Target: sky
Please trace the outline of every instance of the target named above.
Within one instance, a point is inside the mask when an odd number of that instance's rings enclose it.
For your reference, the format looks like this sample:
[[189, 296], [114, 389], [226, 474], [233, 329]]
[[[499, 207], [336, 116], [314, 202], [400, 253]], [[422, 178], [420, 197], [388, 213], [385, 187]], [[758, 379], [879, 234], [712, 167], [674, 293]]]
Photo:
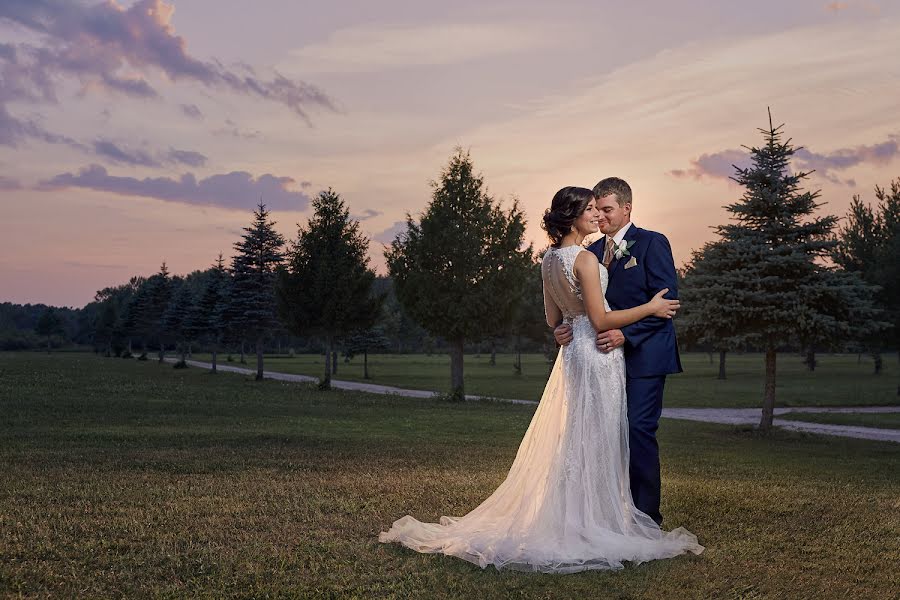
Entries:
[[734, 165], [748, 165], [747, 146], [760, 145], [769, 110], [798, 148], [793, 167], [814, 172], [806, 181], [807, 190], [821, 190], [822, 212], [844, 216], [854, 194], [874, 202], [874, 188], [900, 176], [900, 3], [883, 0], [759, 0], [752, 2], [701, 0], [572, 1], [337, 1], [329, 3], [285, 0], [252, 3], [221, 0], [0, 0], [0, 301], [82, 307], [103, 287], [125, 283], [132, 275], [151, 275], [165, 260], [170, 272], [184, 274], [210, 266], [221, 251], [227, 258], [261, 198], [281, 233], [292, 240], [310, 216], [310, 199], [329, 186], [340, 193], [370, 239], [371, 266], [384, 273], [383, 249], [404, 227], [406, 215], [419, 216], [431, 198], [431, 186], [458, 145], [469, 152], [491, 195], [505, 206], [517, 199], [528, 220], [527, 238], [541, 248], [547, 243], [538, 222], [555, 191], [568, 184], [589, 187], [608, 175], [625, 178], [634, 190], [633, 222], [668, 236], [679, 267], [729, 219], [723, 207], [739, 199], [743, 190], [729, 179]]

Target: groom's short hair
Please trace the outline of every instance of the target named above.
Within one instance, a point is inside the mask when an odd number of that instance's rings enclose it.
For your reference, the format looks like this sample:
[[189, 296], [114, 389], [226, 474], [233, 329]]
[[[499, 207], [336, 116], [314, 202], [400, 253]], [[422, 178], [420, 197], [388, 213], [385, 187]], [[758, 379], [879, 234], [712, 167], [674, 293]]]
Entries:
[[612, 194], [616, 194], [618, 204], [621, 206], [632, 203], [632, 191], [628, 183], [622, 179], [615, 177], [610, 177], [602, 180], [594, 186], [593, 191], [594, 196], [598, 199], [603, 198]]

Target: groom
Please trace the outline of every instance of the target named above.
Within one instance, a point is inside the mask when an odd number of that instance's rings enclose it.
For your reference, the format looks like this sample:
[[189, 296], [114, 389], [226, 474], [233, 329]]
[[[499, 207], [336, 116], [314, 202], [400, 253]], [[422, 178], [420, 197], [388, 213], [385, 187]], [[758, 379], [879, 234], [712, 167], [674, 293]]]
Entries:
[[[666, 375], [682, 371], [672, 319], [649, 317], [623, 328], [598, 333], [596, 342], [599, 350], [607, 353], [620, 346], [624, 346], [626, 369], [626, 386], [629, 429], [631, 493], [635, 506], [658, 523], [663, 523], [660, 508], [661, 485], [659, 451], [656, 437]], [[609, 270], [609, 282], [605, 297], [613, 310], [628, 309], [647, 302], [661, 289], [670, 288], [666, 298], [677, 299], [677, 282], [672, 252], [667, 239], [662, 234], [638, 228], [630, 222], [632, 203], [631, 187], [623, 180], [615, 177], [602, 180], [592, 189], [600, 212], [600, 231], [606, 235], [588, 247]], [[557, 342], [563, 346], [572, 340], [571, 327], [564, 324], [553, 330]]]

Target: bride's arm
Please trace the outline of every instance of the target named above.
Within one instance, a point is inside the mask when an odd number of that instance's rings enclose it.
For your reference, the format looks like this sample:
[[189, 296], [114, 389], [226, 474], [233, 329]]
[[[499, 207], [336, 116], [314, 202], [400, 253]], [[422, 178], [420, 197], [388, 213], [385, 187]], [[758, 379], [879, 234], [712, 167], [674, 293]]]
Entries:
[[553, 299], [549, 292], [547, 282], [543, 281], [543, 292], [545, 315], [548, 326], [555, 329], [562, 321], [562, 312]]
[[574, 268], [575, 275], [580, 282], [585, 310], [592, 325], [596, 331], [606, 331], [612, 329], [618, 329], [647, 317], [654, 315], [670, 319], [681, 304], [676, 300], [667, 300], [661, 296], [669, 290], [663, 290], [656, 294], [651, 301], [630, 309], [606, 312], [599, 271], [599, 262], [596, 256], [591, 252], [579, 252], [576, 258]]

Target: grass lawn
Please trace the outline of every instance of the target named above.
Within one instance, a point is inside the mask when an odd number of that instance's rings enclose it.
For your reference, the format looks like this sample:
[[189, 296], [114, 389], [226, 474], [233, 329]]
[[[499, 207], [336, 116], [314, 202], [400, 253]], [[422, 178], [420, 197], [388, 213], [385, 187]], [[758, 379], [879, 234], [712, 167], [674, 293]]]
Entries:
[[776, 418], [799, 421], [830, 424], [891, 429], [900, 429], [900, 413], [887, 413], [883, 414], [865, 413], [850, 414], [844, 413], [797, 413], [781, 415]]
[[663, 511], [668, 528], [683, 524], [699, 536], [707, 552], [610, 572], [592, 572], [561, 576], [486, 570], [452, 557], [417, 554], [402, 547], [377, 543], [377, 534], [405, 513], [427, 520], [470, 511], [502, 482], [535, 407], [484, 402], [459, 404], [342, 392], [318, 392], [311, 387], [228, 374], [210, 375], [199, 369], [175, 370], [169, 365], [81, 355], [2, 353], [0, 367], [0, 596], [23, 597], [580, 598], [773, 598], [897, 598], [900, 575], [900, 448], [894, 444], [783, 433], [767, 437], [730, 427], [663, 419], [660, 434], [664, 465]]
[[[776, 398], [778, 406], [900, 405], [897, 389], [900, 370], [894, 355], [885, 355], [883, 374], [872, 376], [872, 360], [865, 357], [859, 363], [856, 355], [819, 355], [817, 372], [809, 372], [798, 355], [784, 354], [779, 356]], [[666, 407], [761, 407], [764, 379], [764, 357], [760, 353], [728, 356], [728, 380], [717, 381], [718, 356], [712, 366], [706, 353], [686, 353], [681, 356], [685, 372], [667, 379], [665, 401]], [[449, 357], [445, 355], [374, 355], [369, 357], [370, 381], [363, 378], [362, 356], [346, 363], [339, 359], [337, 379], [362, 381], [415, 389], [449, 391]], [[466, 393], [505, 398], [539, 400], [548, 374], [545, 359], [539, 355], [523, 356], [523, 376], [513, 374], [513, 355], [497, 355], [497, 366], [489, 366], [489, 354], [480, 356], [466, 355], [465, 364]], [[267, 356], [264, 363], [267, 370], [317, 376], [324, 372], [324, 357], [317, 355], [298, 355], [293, 358], [285, 356]], [[247, 368], [255, 368], [255, 356], [248, 356]], [[196, 360], [209, 360], [209, 355], [194, 354]]]

